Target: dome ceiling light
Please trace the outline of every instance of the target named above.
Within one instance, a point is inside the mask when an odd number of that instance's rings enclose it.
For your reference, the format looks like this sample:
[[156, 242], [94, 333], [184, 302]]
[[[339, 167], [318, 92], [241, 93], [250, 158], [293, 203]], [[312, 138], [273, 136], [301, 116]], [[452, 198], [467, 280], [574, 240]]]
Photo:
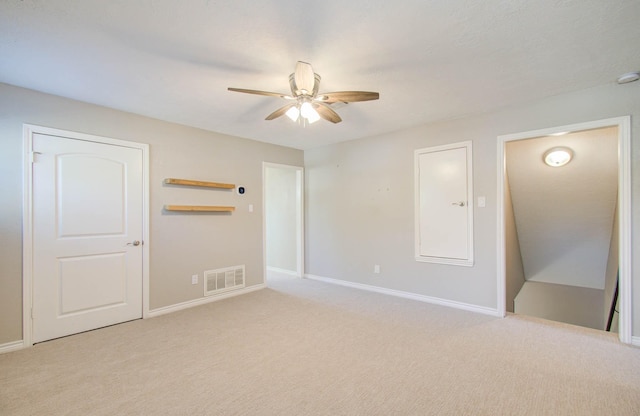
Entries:
[[543, 158], [544, 162], [549, 166], [554, 167], [560, 167], [565, 165], [569, 163], [573, 157], [573, 153], [571, 149], [567, 147], [554, 147], [545, 152]]

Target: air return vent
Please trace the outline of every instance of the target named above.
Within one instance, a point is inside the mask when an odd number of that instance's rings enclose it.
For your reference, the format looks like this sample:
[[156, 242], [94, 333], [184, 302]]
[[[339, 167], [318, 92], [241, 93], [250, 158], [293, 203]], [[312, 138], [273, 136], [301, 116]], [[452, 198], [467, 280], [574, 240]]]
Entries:
[[205, 285], [204, 292], [205, 297], [245, 287], [245, 268], [244, 264], [239, 266], [235, 266], [213, 270], [208, 270], [204, 272]]

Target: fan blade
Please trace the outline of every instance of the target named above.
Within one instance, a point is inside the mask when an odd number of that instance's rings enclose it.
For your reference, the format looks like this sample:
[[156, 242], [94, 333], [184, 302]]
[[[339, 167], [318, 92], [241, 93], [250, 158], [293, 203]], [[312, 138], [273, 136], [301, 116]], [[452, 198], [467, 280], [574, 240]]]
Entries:
[[294, 75], [295, 83], [299, 91], [304, 91], [308, 94], [311, 95], [314, 89], [315, 79], [313, 70], [311, 65], [305, 62], [298, 61], [295, 69]]
[[281, 93], [263, 91], [247, 89], [235, 88], [229, 87], [228, 89], [229, 91], [245, 93], [258, 95], [269, 96], [278, 97], [286, 99], [294, 99], [291, 96]]
[[379, 99], [379, 92], [353, 91], [341, 91], [339, 92], [323, 93], [318, 95], [317, 100], [325, 103], [342, 102], [355, 102], [364, 101], [375, 100]]
[[291, 108], [297, 105], [297, 101], [292, 103], [288, 104], [278, 109], [272, 113], [268, 116], [267, 116], [265, 120], [272, 120], [279, 117], [283, 115]]
[[327, 105], [323, 103], [315, 103], [314, 107], [318, 114], [324, 119], [333, 123], [338, 123], [342, 121], [339, 115], [332, 109]]

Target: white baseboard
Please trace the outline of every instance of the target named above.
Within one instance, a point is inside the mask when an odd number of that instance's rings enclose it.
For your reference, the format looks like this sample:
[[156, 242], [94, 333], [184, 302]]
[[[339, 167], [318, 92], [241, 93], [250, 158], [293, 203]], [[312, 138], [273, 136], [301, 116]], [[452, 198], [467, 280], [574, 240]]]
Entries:
[[[150, 318], [170, 313], [189, 308], [213, 302], [248, 293], [266, 288], [266, 284], [262, 283], [241, 289], [223, 293], [218, 295], [210, 296], [176, 304], [151, 310], [145, 318]], [[10, 343], [0, 344], [0, 354], [19, 350], [25, 348], [23, 340], [11, 342]]]
[[267, 272], [272, 273], [276, 275], [283, 275], [289, 277], [300, 277], [297, 273], [297, 272], [285, 269], [278, 268], [270, 266], [266, 268]]
[[640, 347], [640, 337], [634, 336], [632, 336], [631, 339], [631, 345], [638, 347]]
[[486, 307], [443, 299], [439, 298], [391, 289], [370, 285], [352, 282], [309, 274], [305, 274], [305, 278], [311, 279], [358, 289], [384, 294], [423, 302], [443, 306], [450, 307], [463, 310], [502, 318], [503, 316], [498, 310]]
[[23, 340], [18, 340], [20, 341], [16, 341], [3, 344], [0, 344], [0, 354], [19, 350], [25, 348]]
[[147, 317], [151, 318], [193, 307], [241, 295], [266, 288], [266, 284], [262, 283], [262, 284], [255, 285], [241, 289], [226, 292], [216, 295], [204, 297], [180, 303], [159, 308], [149, 311]]

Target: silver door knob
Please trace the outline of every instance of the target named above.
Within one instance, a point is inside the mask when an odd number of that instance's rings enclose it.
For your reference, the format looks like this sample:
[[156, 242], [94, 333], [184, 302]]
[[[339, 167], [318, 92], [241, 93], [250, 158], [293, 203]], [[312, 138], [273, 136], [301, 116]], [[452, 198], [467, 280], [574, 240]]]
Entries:
[[140, 241], [136, 240], [131, 243], [127, 243], [127, 245], [139, 246], [140, 245]]
[[452, 205], [454, 205], [458, 206], [463, 207], [465, 206], [465, 202], [463, 201], [459, 201], [461, 202], [453, 202]]

